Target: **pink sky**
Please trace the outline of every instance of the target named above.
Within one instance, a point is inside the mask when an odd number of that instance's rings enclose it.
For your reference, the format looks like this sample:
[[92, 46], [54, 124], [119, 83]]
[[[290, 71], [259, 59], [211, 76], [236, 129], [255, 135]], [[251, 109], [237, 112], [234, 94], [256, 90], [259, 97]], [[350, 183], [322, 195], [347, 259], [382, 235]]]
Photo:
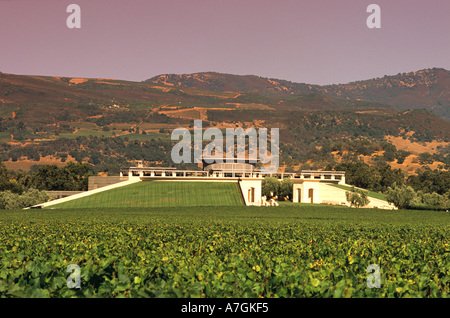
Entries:
[[[22, 74], [111, 78], [139, 81], [161, 74], [211, 71], [244, 75], [248, 74], [315, 84], [336, 84], [435, 67], [450, 69], [450, 0], [418, 0], [312, 0], [308, 1], [294, 0], [128, 0], [22, 0], [10, 1], [0, 0], [0, 72]], [[73, 2], [81, 7], [81, 29], [68, 29], [66, 8]], [[381, 7], [381, 29], [368, 29], [366, 8], [373, 2]]]

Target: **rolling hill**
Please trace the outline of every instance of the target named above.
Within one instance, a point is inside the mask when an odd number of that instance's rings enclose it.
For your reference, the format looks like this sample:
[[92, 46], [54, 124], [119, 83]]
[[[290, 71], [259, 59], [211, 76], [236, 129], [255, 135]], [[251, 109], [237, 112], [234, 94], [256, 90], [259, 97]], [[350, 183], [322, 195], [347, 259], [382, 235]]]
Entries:
[[259, 77], [251, 75], [243, 76], [215, 73], [202, 73], [178, 75], [174, 74], [161, 75], [147, 80], [146, 82], [182, 87], [192, 87], [222, 92], [227, 91], [244, 93], [253, 92], [265, 95], [285, 96], [285, 95], [314, 93], [342, 99], [361, 100], [386, 104], [398, 107], [402, 109], [424, 109], [431, 110], [439, 116], [450, 121], [450, 72], [441, 68], [434, 68], [380, 78], [358, 81], [345, 84], [327, 85], [323, 86], [300, 83], [295, 83], [283, 80]]
[[[321, 86], [295, 83], [252, 76], [242, 76], [214, 73], [202, 73], [187, 75], [162, 75], [143, 82], [136, 82], [107, 79], [17, 75], [0, 73], [0, 159], [11, 169], [30, 169], [32, 165], [52, 162], [61, 165], [72, 160], [92, 163], [98, 172], [117, 174], [120, 167], [127, 167], [137, 160], [144, 160], [147, 165], [174, 166], [169, 155], [174, 142], [170, 139], [171, 130], [180, 127], [192, 128], [193, 120], [202, 119], [204, 127], [231, 128], [280, 128], [280, 162], [284, 169], [322, 169], [327, 166], [347, 161], [363, 160], [372, 165], [387, 164], [411, 173], [421, 167], [442, 168], [450, 166], [450, 122], [436, 115], [440, 111], [444, 116], [449, 107], [449, 72], [442, 69], [431, 69], [341, 85]], [[185, 168], [199, 168], [193, 164]]]

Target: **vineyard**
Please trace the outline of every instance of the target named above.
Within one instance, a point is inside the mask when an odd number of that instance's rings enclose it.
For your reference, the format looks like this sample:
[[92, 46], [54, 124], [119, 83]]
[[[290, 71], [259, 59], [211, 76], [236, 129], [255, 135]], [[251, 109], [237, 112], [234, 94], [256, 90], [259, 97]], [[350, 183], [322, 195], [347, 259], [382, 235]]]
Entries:
[[[421, 211], [383, 211], [321, 206], [284, 205], [279, 207], [227, 207], [143, 208], [117, 209], [109, 208], [8, 211], [0, 211], [0, 297], [211, 297], [270, 297], [448, 297], [450, 290], [450, 214], [443, 212]], [[368, 288], [367, 281], [370, 274], [366, 271], [370, 264], [376, 264], [381, 270], [380, 288]], [[66, 271], [71, 263], [80, 267], [80, 288], [69, 288], [66, 281], [71, 273]]]

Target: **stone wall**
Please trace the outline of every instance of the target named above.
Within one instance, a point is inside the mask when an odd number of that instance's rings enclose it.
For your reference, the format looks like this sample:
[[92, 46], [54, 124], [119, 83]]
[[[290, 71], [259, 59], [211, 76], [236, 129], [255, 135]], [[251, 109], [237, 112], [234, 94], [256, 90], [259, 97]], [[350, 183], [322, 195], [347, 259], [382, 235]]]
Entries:
[[129, 180], [128, 176], [124, 177], [116, 176], [108, 176], [104, 177], [100, 176], [91, 176], [93, 177], [89, 177], [88, 184], [88, 191], [92, 190], [124, 181], [125, 181]]

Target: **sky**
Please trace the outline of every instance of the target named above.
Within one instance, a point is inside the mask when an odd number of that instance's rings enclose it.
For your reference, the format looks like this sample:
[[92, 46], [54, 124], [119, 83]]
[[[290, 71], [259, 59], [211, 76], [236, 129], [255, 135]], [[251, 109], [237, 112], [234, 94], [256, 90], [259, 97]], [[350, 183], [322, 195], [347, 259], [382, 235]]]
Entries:
[[[324, 85], [345, 83], [435, 67], [450, 69], [450, 0], [444, 0], [245, 0], [0, 0], [0, 71], [4, 73], [94, 78], [107, 78], [136, 81], [142, 81], [161, 74], [187, 74], [208, 71], [241, 75], [254, 75], [303, 83]], [[381, 28], [369, 28], [366, 22], [371, 13], [366, 10], [370, 4], [379, 4]], [[66, 10], [71, 3], [80, 6], [80, 28], [69, 28], [66, 21], [72, 13]]]

